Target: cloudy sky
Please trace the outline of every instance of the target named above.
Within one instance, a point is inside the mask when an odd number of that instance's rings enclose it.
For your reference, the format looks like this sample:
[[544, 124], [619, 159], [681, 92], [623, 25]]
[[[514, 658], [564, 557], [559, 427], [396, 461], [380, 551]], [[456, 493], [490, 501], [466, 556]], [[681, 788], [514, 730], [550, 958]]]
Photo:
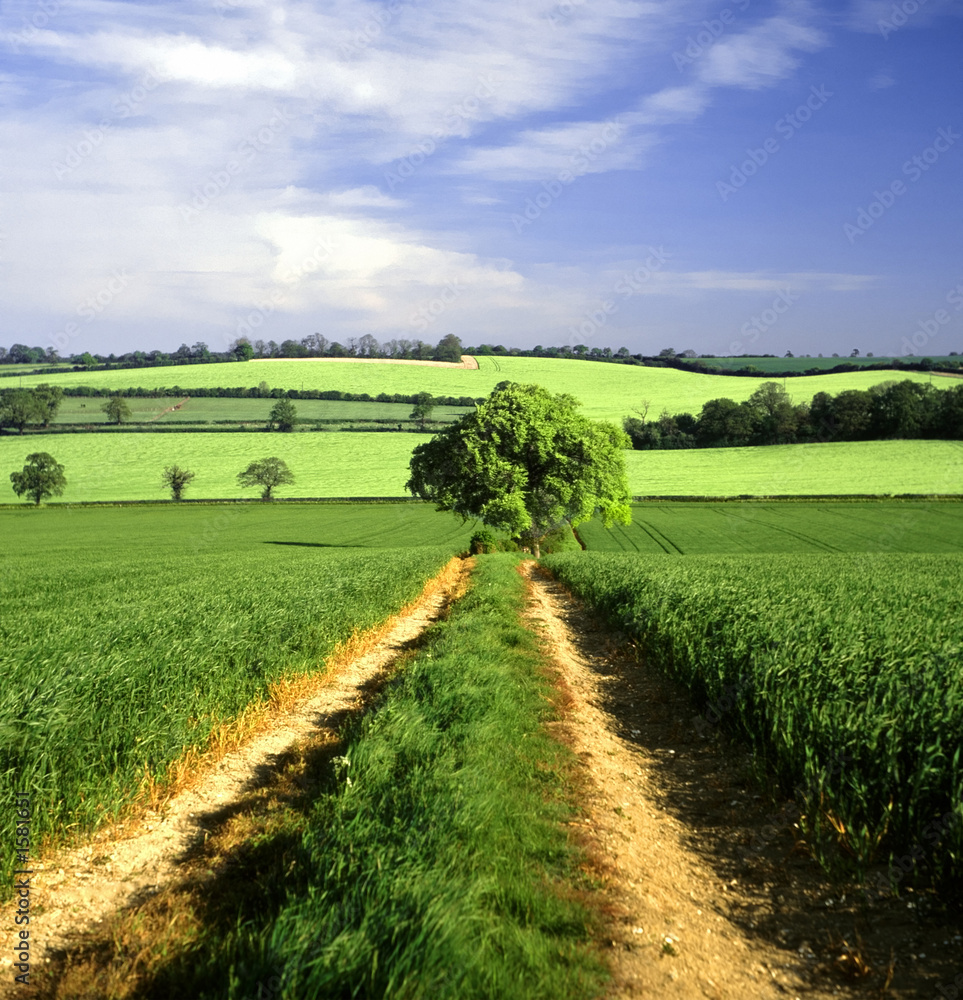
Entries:
[[62, 354], [175, 347], [200, 340], [221, 351], [240, 334], [279, 341], [318, 332], [343, 342], [361, 335], [436, 341], [453, 332], [467, 344], [627, 346], [632, 352], [691, 348], [701, 353], [941, 354], [963, 349], [963, 8], [959, 0], [728, 0], [467, 0], [127, 2], [112, 0], [3, 0], [0, 4], [0, 268], [1, 344], [56, 346]]

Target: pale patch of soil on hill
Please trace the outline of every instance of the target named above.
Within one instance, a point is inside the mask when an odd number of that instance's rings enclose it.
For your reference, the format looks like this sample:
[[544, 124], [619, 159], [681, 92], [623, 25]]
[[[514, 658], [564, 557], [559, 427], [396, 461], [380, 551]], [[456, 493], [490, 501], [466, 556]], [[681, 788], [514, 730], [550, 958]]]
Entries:
[[473, 356], [462, 355], [460, 363], [404, 359], [380, 358], [336, 357], [310, 358], [281, 358], [257, 359], [261, 361], [296, 361], [306, 363], [340, 363], [373, 364], [414, 365], [442, 368], [468, 369], [475, 370], [479, 368], [477, 360]]
[[752, 778], [751, 759], [696, 716], [687, 694], [638, 658], [622, 636], [600, 625], [578, 600], [532, 561], [522, 567], [530, 583], [529, 619], [557, 666], [564, 716], [555, 733], [578, 754], [584, 778], [573, 835], [586, 849], [601, 882], [598, 902], [607, 926], [604, 945], [614, 974], [611, 996], [620, 998], [768, 1000], [772, 998], [931, 998], [954, 995], [956, 976], [963, 974], [963, 931], [924, 893], [905, 892], [897, 899], [829, 883], [800, 844], [793, 803], [772, 803]]
[[[400, 655], [465, 591], [471, 562], [455, 558], [425, 588], [419, 599], [378, 629], [356, 640], [328, 661], [328, 670], [297, 690], [303, 697], [292, 704], [284, 698], [258, 719], [258, 733], [230, 752], [195, 759], [182, 777], [181, 790], [153, 809], [143, 810], [124, 823], [102, 831], [80, 846], [46, 854], [34, 864], [31, 888], [31, 979], [55, 957], [69, 964], [73, 947], [96, 939], [98, 930], [119, 908], [138, 905], [184, 874], [193, 855], [202, 847], [223, 813], [259, 788], [270, 784], [287, 750], [308, 740], [334, 742], [347, 714], [362, 709]], [[12, 951], [14, 927], [5, 928], [0, 959], [0, 995], [25, 998], [35, 995], [31, 987], [13, 987]]]

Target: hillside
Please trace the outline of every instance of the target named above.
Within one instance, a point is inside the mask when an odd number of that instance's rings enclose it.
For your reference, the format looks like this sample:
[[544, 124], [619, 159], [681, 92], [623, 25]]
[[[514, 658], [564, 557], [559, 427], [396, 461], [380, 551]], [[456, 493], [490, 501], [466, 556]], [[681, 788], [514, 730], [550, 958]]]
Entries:
[[[187, 394], [195, 387], [254, 387], [264, 380], [271, 388], [329, 390], [369, 394], [430, 392], [434, 395], [484, 397], [502, 380], [537, 383], [554, 392], [569, 392], [582, 402], [586, 416], [619, 422], [648, 400], [650, 418], [667, 408], [671, 413], [688, 412], [697, 414], [706, 400], [726, 396], [738, 402], [746, 400], [767, 377], [753, 378], [691, 373], [669, 368], [655, 368], [560, 359], [478, 356], [479, 370], [391, 364], [378, 365], [333, 363], [325, 359], [274, 360], [90, 372], [73, 372], [55, 376], [26, 376], [21, 380], [25, 388], [45, 381], [64, 386], [90, 386], [123, 390], [133, 386], [148, 389], [178, 387]], [[838, 393], [848, 389], [864, 389], [893, 379], [910, 379], [948, 388], [959, 383], [953, 376], [889, 371], [799, 377], [785, 381], [793, 402], [808, 402], [816, 392]]]

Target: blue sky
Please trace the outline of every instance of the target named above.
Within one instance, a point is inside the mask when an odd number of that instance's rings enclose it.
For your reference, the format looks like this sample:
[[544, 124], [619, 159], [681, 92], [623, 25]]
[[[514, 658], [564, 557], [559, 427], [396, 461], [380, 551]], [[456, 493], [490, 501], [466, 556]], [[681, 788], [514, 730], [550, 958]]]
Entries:
[[702, 353], [942, 354], [963, 349], [963, 9], [958, 0], [842, 0], [838, 3], [669, 0], [424, 0], [314, 4], [276, 0], [216, 0], [209, 4], [96, 0], [6, 0], [0, 4], [0, 208], [1, 344], [56, 346], [62, 354], [175, 347], [200, 340], [221, 351], [240, 334], [277, 342], [318, 332], [333, 340], [461, 337], [466, 344], [627, 346], [632, 352], [690, 348]]

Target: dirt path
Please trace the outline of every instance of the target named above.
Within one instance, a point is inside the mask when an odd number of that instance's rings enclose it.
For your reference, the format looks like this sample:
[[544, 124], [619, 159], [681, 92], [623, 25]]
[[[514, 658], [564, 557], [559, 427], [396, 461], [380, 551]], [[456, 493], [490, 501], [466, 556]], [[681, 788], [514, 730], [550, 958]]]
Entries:
[[768, 1000], [772, 998], [933, 997], [963, 969], [960, 928], [926, 912], [922, 897], [873, 900], [831, 887], [806, 853], [798, 850], [792, 805], [777, 809], [757, 795], [745, 753], [724, 743], [704, 719], [694, 718], [688, 695], [625, 652], [624, 637], [603, 628], [568, 591], [532, 562], [523, 565], [531, 592], [530, 619], [557, 663], [570, 707], [557, 734], [575, 750], [585, 766], [584, 812], [575, 828], [602, 875], [601, 911], [609, 916], [609, 957], [615, 974], [612, 995], [619, 998]]
[[150, 422], [154, 422], [162, 418], [166, 413], [178, 410], [191, 398], [189, 397], [184, 397], [177, 403], [162, 410], [162, 411], [152, 418]]
[[[206, 839], [209, 818], [254, 788], [268, 783], [279, 758], [294, 744], [329, 730], [333, 738], [347, 713], [364, 700], [366, 692], [400, 655], [466, 589], [469, 563], [455, 558], [425, 589], [418, 601], [365, 640], [368, 648], [317, 680], [315, 694], [268, 718], [262, 731], [239, 749], [201, 767], [194, 783], [157, 810], [144, 812], [125, 825], [104, 830], [83, 846], [43, 857], [33, 865], [32, 902], [37, 915], [31, 919], [31, 969], [40, 969], [50, 953], [60, 950], [78, 936], [92, 930], [118, 908], [143, 899], [180, 875], [191, 848]], [[12, 934], [6, 934], [0, 959], [0, 996], [23, 997], [31, 991], [12, 988]]]

